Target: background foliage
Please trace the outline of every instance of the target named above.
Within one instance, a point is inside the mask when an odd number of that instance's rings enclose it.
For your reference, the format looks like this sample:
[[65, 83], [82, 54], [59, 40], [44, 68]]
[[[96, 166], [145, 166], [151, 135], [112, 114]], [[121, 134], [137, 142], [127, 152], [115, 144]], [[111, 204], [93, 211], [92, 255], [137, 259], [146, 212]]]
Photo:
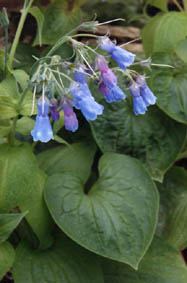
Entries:
[[[52, 0], [48, 3], [39, 0], [34, 2], [33, 6], [27, 9], [29, 1], [25, 2], [28, 15], [14, 58], [10, 50], [8, 58], [9, 68], [5, 63], [9, 47], [6, 38], [6, 29], [9, 24], [9, 46], [11, 41], [12, 26], [17, 20], [19, 7], [12, 11], [8, 4], [10, 24], [6, 20], [6, 16], [2, 10], [0, 21], [5, 30], [4, 42], [7, 48], [0, 50], [0, 234], [0, 282], [31, 283], [64, 282], [83, 283], [185, 283], [187, 279], [187, 272], [185, 264], [185, 250], [187, 246], [187, 175], [186, 171], [187, 145], [186, 133], [187, 115], [187, 28], [187, 1], [148, 0], [144, 2], [135, 0], [85, 1]], [[53, 125], [55, 140], [45, 144], [32, 142], [30, 132], [34, 125], [34, 119], [30, 116], [32, 105], [32, 90], [27, 91], [26, 98], [22, 102], [34, 61], [33, 55], [39, 58], [45, 55], [57, 40], [85, 20], [92, 20], [96, 12], [100, 21], [107, 21], [118, 17], [126, 18], [125, 22], [120, 23], [125, 30], [131, 25], [134, 31], [141, 33], [144, 52], [140, 52], [136, 55], [142, 62], [143, 72], [149, 76], [149, 85], [157, 98], [157, 103], [143, 116], [135, 116], [132, 111], [132, 99], [122, 77], [118, 76], [119, 85], [127, 94], [126, 102], [107, 104], [92, 82], [90, 88], [99, 102], [104, 105], [104, 113], [93, 122], [87, 123], [80, 114], [80, 129], [74, 134], [64, 131], [63, 117]], [[56, 54], [73, 61], [73, 52], [71, 44], [64, 44], [56, 50]], [[149, 56], [152, 60], [151, 71], [147, 67]], [[119, 36], [116, 41], [124, 43], [123, 39]], [[125, 41], [131, 39], [128, 31]], [[13, 278], [8, 280], [9, 272]], [[119, 22], [111, 25], [118, 26]], [[136, 65], [134, 69], [140, 71]], [[170, 65], [164, 67], [160, 64]]]

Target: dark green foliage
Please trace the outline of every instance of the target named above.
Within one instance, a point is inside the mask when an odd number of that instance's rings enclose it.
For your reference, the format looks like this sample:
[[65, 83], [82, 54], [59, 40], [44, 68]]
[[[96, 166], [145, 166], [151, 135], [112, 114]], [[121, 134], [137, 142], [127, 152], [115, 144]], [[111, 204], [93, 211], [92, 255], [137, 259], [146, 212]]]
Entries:
[[[145, 6], [136, 0], [92, 1], [51, 0], [48, 5], [42, 6], [43, 1], [35, 1], [34, 6], [30, 7], [31, 0], [26, 0], [21, 14], [31, 14], [38, 30], [30, 43], [23, 36], [17, 42], [13, 58], [11, 47], [8, 58], [8, 49], [0, 50], [0, 281], [11, 270], [14, 283], [187, 283], [187, 272], [180, 252], [187, 248], [187, 175], [185, 170], [187, 154], [187, 137], [186, 133], [187, 113], [187, 0], [183, 1], [185, 11], [178, 11], [183, 8], [173, 4], [177, 11], [168, 12], [168, 0], [147, 0]], [[96, 101], [104, 106], [103, 114], [98, 116], [96, 120], [88, 123], [77, 109], [79, 129], [76, 133], [67, 132], [64, 127], [64, 114], [61, 110], [60, 121], [50, 121], [53, 127], [54, 140], [46, 143], [33, 142], [30, 133], [35, 124], [35, 119], [29, 116], [37, 114], [36, 104], [32, 102], [33, 96], [32, 89], [37, 85], [37, 94], [42, 95], [42, 88], [46, 78], [39, 78], [39, 82], [33, 77], [40, 63], [47, 63], [69, 71], [64, 81], [66, 96], [70, 95], [67, 90], [73, 77], [71, 71], [77, 65], [76, 56], [78, 52], [81, 63], [85, 62], [68, 36], [74, 34], [84, 18], [91, 20], [96, 11], [101, 21], [122, 17], [127, 20], [123, 25], [133, 22], [140, 27], [148, 20], [142, 30], [143, 44], [146, 56], [151, 56], [149, 67], [142, 70], [149, 76], [148, 84], [157, 98], [156, 105], [148, 107], [146, 114], [136, 116], [133, 112], [133, 101], [127, 85], [140, 69], [140, 63], [124, 74], [117, 72], [113, 60], [110, 64], [118, 78], [118, 84], [128, 97], [124, 101], [107, 103], [98, 89], [96, 79], [88, 85]], [[52, 93], [55, 76], [52, 76], [46, 90], [55, 99], [64, 88], [58, 92]], [[91, 64], [87, 68], [94, 68], [95, 53], [82, 53]], [[7, 29], [9, 22], [4, 10], [0, 15], [0, 24]], [[152, 19], [148, 13], [149, 8], [154, 6], [158, 12]], [[85, 25], [95, 27], [96, 21]], [[82, 34], [78, 39], [78, 44], [82, 44]], [[61, 80], [59, 75], [56, 81], [58, 86]], [[106, 53], [96, 48], [95, 52]], [[64, 101], [60, 102], [59, 111]], [[136, 57], [143, 58], [145, 54]], [[53, 55], [50, 49], [55, 50]]]

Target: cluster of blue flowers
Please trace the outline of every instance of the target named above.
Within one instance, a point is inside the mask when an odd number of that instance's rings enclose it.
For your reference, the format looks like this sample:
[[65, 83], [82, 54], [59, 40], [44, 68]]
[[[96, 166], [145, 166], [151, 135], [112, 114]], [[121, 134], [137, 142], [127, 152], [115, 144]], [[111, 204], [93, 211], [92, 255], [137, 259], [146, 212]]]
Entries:
[[[36, 117], [36, 123], [34, 129], [31, 131], [34, 141], [38, 141], [47, 142], [53, 138], [53, 133], [49, 118], [49, 112], [50, 110], [52, 120], [59, 120], [60, 116], [59, 112], [61, 109], [64, 113], [64, 125], [67, 130], [74, 132], [78, 129], [78, 121], [73, 108], [79, 109], [85, 117], [87, 121], [92, 121], [96, 119], [98, 115], [103, 114], [104, 107], [95, 101], [95, 100], [91, 93], [87, 83], [87, 75], [81, 63], [78, 67], [73, 69], [73, 83], [71, 83], [68, 91], [70, 95], [64, 95], [61, 99], [59, 104], [55, 98], [50, 100], [44, 95], [37, 100], [37, 105], [38, 113]], [[108, 103], [125, 99], [127, 97], [118, 85], [116, 76], [109, 67], [103, 55], [96, 55], [96, 67], [100, 75], [100, 79], [98, 88], [105, 98]], [[132, 95], [134, 112], [136, 115], [145, 113], [149, 105], [155, 104], [156, 98], [148, 87], [144, 76], [137, 75], [135, 79], [131, 79], [130, 92]], [[98, 40], [98, 44], [100, 48], [108, 52], [111, 57], [115, 60], [120, 68], [124, 70], [134, 62], [135, 55], [117, 46], [107, 37], [103, 37]]]

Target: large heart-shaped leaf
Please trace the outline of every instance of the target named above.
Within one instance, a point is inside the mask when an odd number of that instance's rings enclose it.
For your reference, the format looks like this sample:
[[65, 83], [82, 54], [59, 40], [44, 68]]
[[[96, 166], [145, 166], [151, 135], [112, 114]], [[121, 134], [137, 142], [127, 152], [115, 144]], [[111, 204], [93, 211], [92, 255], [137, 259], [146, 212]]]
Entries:
[[102, 263], [104, 274], [105, 283], [180, 283], [187, 283], [187, 271], [183, 260], [180, 254], [176, 250], [169, 246], [167, 242], [163, 241], [158, 238], [155, 238], [152, 243], [151, 246], [143, 259], [140, 264], [138, 271], [134, 271], [133, 269], [126, 265], [107, 260], [103, 260]]
[[57, 282], [62, 283], [103, 283], [103, 276], [98, 261], [97, 257], [82, 248], [74, 243], [69, 239], [65, 236], [61, 235], [57, 240], [53, 247], [44, 251], [32, 250], [27, 243], [24, 242], [19, 245], [16, 251], [16, 256], [15, 263], [13, 269], [14, 278], [16, 283], [46, 283], [50, 282], [57, 283]]
[[95, 145], [93, 144], [88, 145], [88, 144], [81, 143], [76, 143], [71, 145], [71, 147], [61, 146], [59, 146], [53, 149], [48, 150], [38, 155], [38, 159], [39, 165], [48, 175], [51, 175], [60, 172], [70, 172], [75, 175], [75, 174], [81, 178], [84, 181], [88, 179], [93, 161], [94, 156], [96, 149]]
[[174, 68], [155, 67], [151, 73], [150, 84], [151, 87], [157, 97], [157, 105], [168, 115], [172, 118], [179, 122], [187, 124], [187, 66], [175, 56], [171, 56], [167, 54], [163, 53], [158, 53], [153, 56], [153, 62], [156, 63], [167, 64], [173, 66]]
[[20, 222], [27, 213], [18, 213], [16, 214], [0, 214], [0, 242], [1, 242], [5, 241]]
[[[165, 114], [156, 107], [150, 107], [145, 115], [136, 116], [133, 112], [131, 98], [129, 97], [124, 101], [108, 104], [100, 95], [99, 102], [104, 105], [104, 110], [103, 115], [101, 115], [93, 122], [91, 124], [92, 131], [96, 141], [102, 151], [105, 152], [112, 151], [131, 155], [139, 159], [143, 162], [153, 178], [158, 181], [162, 181], [164, 174], [167, 170], [175, 161], [183, 145], [186, 133], [186, 128], [167, 117]], [[98, 92], [95, 88], [93, 93]]]
[[45, 195], [45, 199], [49, 209], [55, 221], [63, 231], [75, 241], [89, 250], [106, 257], [114, 259], [128, 264], [137, 269], [138, 264], [145, 253], [152, 239], [157, 219], [158, 201], [158, 196], [154, 185], [149, 176], [137, 159], [114, 153], [105, 153], [99, 163], [99, 173], [100, 177], [87, 194], [85, 194], [82, 180], [76, 175], [70, 173], [56, 174], [50, 176], [46, 185]]
[[164, 179], [164, 184], [158, 184], [159, 189], [161, 197], [161, 208], [162, 224], [159, 232], [166, 238], [169, 243], [177, 249], [181, 250], [187, 247], [187, 187], [187, 172], [182, 168], [174, 167], [168, 171]]
[[0, 280], [1, 280], [8, 270], [11, 268], [14, 261], [15, 256], [15, 252], [13, 247], [12, 246], [9, 242], [5, 242], [0, 244]]
[[157, 52], [171, 52], [176, 46], [179, 41], [185, 39], [187, 35], [187, 31], [186, 27], [187, 23], [187, 13], [170, 12], [166, 13], [159, 14], [151, 19], [143, 29], [142, 32], [143, 44], [146, 55], [146, 56], [150, 56], [152, 53]]

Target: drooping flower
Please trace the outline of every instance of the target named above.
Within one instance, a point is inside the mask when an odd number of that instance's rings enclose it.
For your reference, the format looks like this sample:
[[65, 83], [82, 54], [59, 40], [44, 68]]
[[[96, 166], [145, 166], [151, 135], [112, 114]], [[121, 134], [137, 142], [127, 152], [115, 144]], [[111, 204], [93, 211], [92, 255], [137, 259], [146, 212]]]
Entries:
[[145, 113], [147, 109], [146, 105], [140, 93], [140, 89], [139, 85], [135, 82], [133, 82], [130, 87], [129, 89], [132, 95], [133, 99], [133, 108], [135, 115], [144, 114], [145, 114]]
[[101, 83], [99, 87], [99, 89], [104, 96], [107, 102], [120, 101], [120, 100], [125, 99], [126, 96], [117, 84], [117, 78], [111, 69], [109, 68], [107, 63], [104, 57], [100, 55], [96, 58], [96, 62], [98, 66], [98, 68], [101, 73], [102, 82]]
[[109, 68], [107, 72], [101, 72], [101, 76], [104, 83], [107, 87], [111, 87], [115, 85], [117, 85], [117, 79], [112, 70], [110, 69]]
[[107, 102], [109, 103], [117, 101], [120, 101], [126, 98], [126, 96], [120, 88], [116, 85], [112, 86], [114, 87], [108, 88], [102, 81], [99, 87], [100, 92], [103, 94]]
[[68, 101], [64, 100], [62, 107], [62, 109], [64, 113], [64, 118], [65, 128], [70, 131], [75, 132], [78, 128], [78, 122], [75, 112], [74, 113], [73, 108], [70, 101]]
[[55, 121], [60, 119], [60, 114], [58, 110], [57, 109], [58, 107], [57, 100], [54, 98], [50, 100], [50, 108], [51, 116], [52, 120], [53, 120]]
[[156, 103], [156, 98], [155, 96], [150, 89], [147, 84], [144, 76], [141, 76], [137, 77], [137, 84], [139, 84], [140, 88], [140, 94], [142, 97], [144, 101], [146, 106], [153, 105]]
[[33, 138], [34, 141], [48, 142], [49, 140], [53, 139], [53, 133], [49, 118], [48, 114], [49, 112], [49, 103], [47, 99], [45, 97], [45, 100], [43, 102], [41, 98], [39, 100], [38, 98], [37, 105], [38, 113], [36, 117], [35, 127], [34, 128], [31, 132], [31, 134]]
[[97, 115], [101, 115], [103, 111], [104, 107], [96, 102], [90, 91], [88, 86], [86, 82], [86, 78], [84, 73], [80, 71], [81, 72], [75, 72], [74, 75], [74, 80], [79, 84], [77, 85], [72, 87], [71, 90], [72, 96], [74, 97], [73, 106], [78, 109], [80, 109], [82, 113], [88, 121], [97, 119]]
[[60, 119], [60, 114], [56, 107], [55, 106], [51, 106], [50, 109], [52, 120], [54, 120], [55, 121]]
[[120, 47], [115, 45], [108, 37], [104, 37], [104, 38], [99, 39], [98, 43], [101, 49], [102, 49], [108, 52], [115, 61], [116, 61], [120, 68], [124, 70], [133, 63], [136, 55]]

